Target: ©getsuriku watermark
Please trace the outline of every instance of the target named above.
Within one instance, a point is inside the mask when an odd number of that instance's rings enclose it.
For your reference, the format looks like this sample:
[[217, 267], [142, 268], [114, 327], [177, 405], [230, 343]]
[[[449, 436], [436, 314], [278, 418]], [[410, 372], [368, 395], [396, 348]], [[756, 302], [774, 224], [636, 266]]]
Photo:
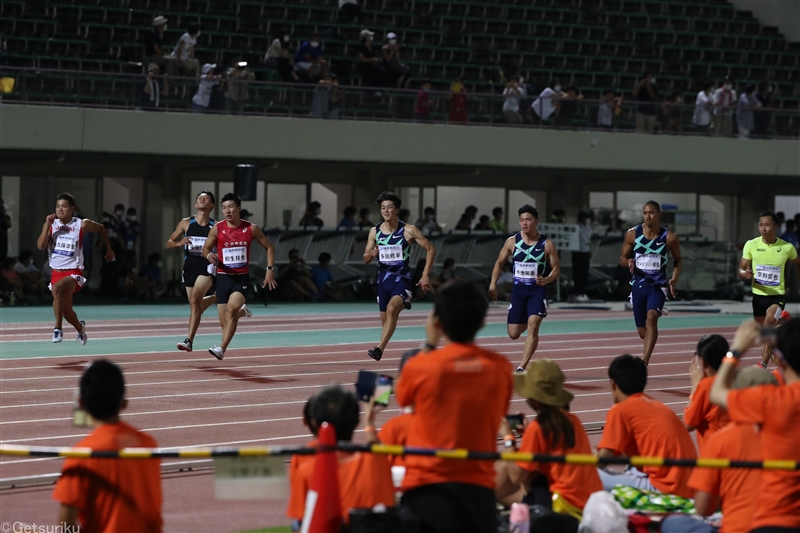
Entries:
[[63, 524], [55, 525], [40, 525], [33, 523], [32, 524], [20, 522], [4, 522], [0, 524], [0, 533], [80, 533], [80, 526], [74, 525], [67, 525]]

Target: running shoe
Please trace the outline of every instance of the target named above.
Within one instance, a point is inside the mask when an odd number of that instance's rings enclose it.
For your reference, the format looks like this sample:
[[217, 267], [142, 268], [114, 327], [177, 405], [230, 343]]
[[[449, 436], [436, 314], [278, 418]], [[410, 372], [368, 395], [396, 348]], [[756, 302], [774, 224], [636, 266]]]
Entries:
[[521, 366], [516, 369], [516, 373], [524, 373], [525, 371], [525, 369]]
[[211, 353], [215, 358], [219, 360], [223, 360], [224, 356], [224, 350], [220, 347], [215, 346], [209, 349], [209, 353]]
[[792, 317], [787, 311], [783, 310], [780, 316], [780, 318], [786, 322], [792, 320]]
[[404, 300], [404, 306], [406, 310], [410, 310], [412, 307], [411, 301], [407, 300]]
[[181, 350], [182, 351], [191, 352], [193, 348], [192, 345], [192, 341], [188, 338], [187, 338], [182, 342], [177, 344], [177, 349]]
[[61, 329], [54, 329], [53, 334], [52, 342], [54, 343], [58, 343], [62, 342], [63, 338], [63, 333]]
[[245, 305], [247, 304], [243, 304], [241, 308], [245, 313], [245, 318], [251, 318], [253, 314], [252, 315], [252, 311]]
[[382, 350], [378, 347], [376, 347], [368, 351], [368, 355], [373, 359], [376, 361], [380, 361], [382, 357]]
[[87, 343], [88, 337], [85, 330], [85, 322], [81, 320], [80, 322], [81, 326], [81, 330], [78, 334], [76, 342], [82, 345], [84, 345]]
[[669, 314], [669, 310], [667, 307], [663, 307], [661, 312], [662, 316], [668, 316]]

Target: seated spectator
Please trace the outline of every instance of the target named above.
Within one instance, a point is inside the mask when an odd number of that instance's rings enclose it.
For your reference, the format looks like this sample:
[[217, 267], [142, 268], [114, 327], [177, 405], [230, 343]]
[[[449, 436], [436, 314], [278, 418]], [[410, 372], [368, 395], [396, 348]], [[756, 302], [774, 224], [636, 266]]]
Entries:
[[[58, 524], [76, 531], [137, 531], [158, 532], [163, 530], [160, 461], [157, 459], [138, 459], [68, 458], [63, 463], [62, 472], [53, 492], [53, 498], [60, 503]], [[93, 362], [83, 373], [80, 380], [79, 405], [92, 417], [94, 428], [91, 434], [77, 443], [76, 447], [108, 451], [117, 451], [126, 447], [157, 448], [157, 442], [150, 436], [121, 421], [119, 413], [127, 407], [124, 378], [118, 366], [107, 360], [101, 359]]]
[[723, 359], [729, 348], [728, 342], [720, 335], [714, 334], [704, 336], [698, 343], [690, 368], [690, 376], [692, 387], [689, 404], [685, 407], [683, 421], [689, 432], [696, 430], [697, 436], [698, 449], [702, 453], [705, 440], [730, 422], [726, 412], [710, 402], [709, 395], [715, 376]]
[[430, 96], [431, 87], [432, 87], [430, 79], [425, 78], [422, 82], [421, 88], [418, 92], [416, 98], [414, 114], [414, 118], [415, 122], [430, 122], [433, 103]]
[[676, 91], [671, 94], [662, 106], [663, 131], [673, 134], [679, 133], [682, 129], [682, 120], [681, 93]]
[[548, 120], [553, 114], [557, 112], [560, 106], [560, 101], [563, 95], [561, 85], [558, 80], [553, 80], [552, 87], [546, 87], [539, 95], [532, 105], [532, 109], [542, 123]]
[[200, 33], [199, 24], [194, 23], [189, 25], [186, 32], [182, 35], [174, 49], [170, 55], [176, 62], [178, 74], [182, 76], [198, 78], [200, 70], [199, 62], [195, 57], [195, 47]]
[[481, 215], [478, 222], [473, 229], [483, 231], [491, 231], [492, 229], [490, 221], [490, 217], [487, 215]]
[[571, 128], [573, 119], [575, 118], [577, 111], [577, 102], [583, 99], [583, 95], [579, 93], [577, 87], [573, 86], [567, 86], [561, 99], [560, 108], [557, 119], [556, 124], [558, 127], [567, 128]]
[[456, 230], [470, 230], [471, 228], [473, 219], [472, 219], [466, 214], [462, 214], [454, 228]]
[[506, 262], [503, 267], [503, 270], [496, 283], [497, 292], [498, 296], [498, 300], [509, 302], [514, 279], [513, 272], [513, 262]]
[[[612, 457], [616, 455], [693, 459], [697, 456], [694, 444], [682, 422], [670, 408], [644, 394], [647, 378], [647, 367], [642, 359], [625, 354], [614, 359], [608, 369], [614, 403], [608, 413], [602, 437], [598, 447], [598, 456], [603, 457]], [[616, 485], [623, 485], [690, 498], [695, 494], [687, 485], [691, 470], [686, 468], [647, 466], [640, 470], [631, 466], [623, 473], [615, 474], [602, 469], [598, 469], [605, 490], [610, 490]]]
[[[337, 452], [342, 521], [349, 524], [349, 514], [352, 509], [372, 508], [381, 504], [386, 507], [393, 507], [395, 502], [390, 466], [384, 457], [376, 454], [357, 452], [352, 453]], [[310, 414], [310, 423], [317, 429], [326, 421], [335, 428], [337, 442], [350, 442], [359, 423], [359, 405], [355, 394], [336, 385], [324, 388], [311, 399]], [[313, 455], [297, 468], [292, 480], [288, 514], [291, 519], [302, 520], [305, 514], [305, 504], [316, 460]]]
[[426, 263], [426, 259], [420, 259], [412, 273], [411, 281], [412, 280], [411, 286], [413, 287], [413, 299], [424, 300], [430, 296], [433, 296], [440, 286], [440, 283], [437, 277], [430, 277], [431, 289], [426, 293], [419, 285], [419, 283], [425, 270]]
[[227, 70], [227, 78], [226, 89], [224, 93], [224, 107], [227, 112], [241, 114], [244, 110], [246, 104], [249, 99], [249, 92], [248, 88], [249, 82], [255, 80], [255, 74], [250, 70], [246, 61], [243, 61], [243, 56], [239, 56], [231, 60], [229, 68]]
[[602, 128], [609, 129], [613, 128], [613, 120], [616, 111], [621, 105], [622, 97], [616, 97], [616, 92], [612, 89], [606, 89], [601, 99], [601, 102], [598, 108], [598, 114], [597, 118], [598, 126]]
[[172, 57], [165, 52], [165, 46], [164, 31], [166, 30], [168, 20], [162, 16], [156, 16], [152, 22], [152, 30], [146, 33], [144, 37], [144, 64], [156, 63], [160, 69], [171, 77], [175, 74], [176, 59]]
[[296, 53], [294, 61], [294, 69], [300, 76], [305, 77], [307, 81], [313, 82], [324, 76], [328, 70], [328, 63], [323, 56], [324, 52], [324, 47], [320, 41], [320, 37], [318, 33], [314, 33], [309, 41], [303, 42]]
[[[306, 402], [303, 409], [303, 424], [310, 432], [314, 438], [305, 445], [307, 448], [315, 448], [318, 444], [317, 433], [318, 435], [318, 428], [311, 418], [311, 405], [314, 399], [313, 394]], [[287, 473], [287, 477], [291, 487], [296, 483], [297, 473], [300, 468], [305, 464], [314, 459], [314, 455], [292, 454]], [[294, 518], [291, 528], [293, 532], [300, 531], [302, 518]], [[290, 499], [288, 503], [287, 512], [287, 516], [291, 517], [293, 513], [292, 506], [294, 502]]]
[[310, 116], [320, 118], [325, 118], [328, 114], [330, 100], [332, 95], [333, 79], [332, 74], [328, 73], [318, 83], [315, 89], [314, 96], [311, 105]]
[[281, 298], [287, 301], [298, 300], [309, 300], [316, 301], [320, 299], [322, 295], [318, 292], [316, 287], [313, 282], [304, 259], [300, 257], [299, 249], [291, 249], [288, 254], [289, 262], [279, 268], [278, 276], [281, 281]]
[[398, 219], [402, 222], [406, 224], [410, 224], [409, 219], [411, 218], [411, 214], [410, 210], [404, 208], [399, 211], [398, 215]]
[[[767, 385], [738, 390], [730, 389], [738, 359], [760, 339], [761, 326], [753, 320], [746, 321], [736, 332], [732, 346], [718, 372], [711, 390], [710, 396], [713, 403], [727, 410], [732, 423], [758, 425], [761, 438], [762, 460], [785, 460], [800, 461], [800, 433], [797, 429], [800, 418], [800, 320], [794, 319], [777, 328], [774, 352], [777, 356], [777, 364], [783, 375], [785, 385], [776, 387]], [[800, 470], [785, 471], [764, 469], [761, 474], [762, 482], [756, 494], [760, 495], [750, 528], [750, 532], [759, 533], [797, 531], [800, 527], [800, 499], [797, 494], [800, 483]]]
[[442, 270], [439, 275], [439, 281], [441, 285], [443, 285], [451, 281], [464, 281], [456, 275], [455, 272], [455, 258], [448, 258], [444, 261]]
[[510, 124], [523, 124], [523, 118], [519, 111], [519, 100], [524, 96], [523, 91], [519, 86], [518, 79], [516, 78], [512, 78], [508, 82], [503, 92], [503, 95], [505, 99], [502, 109]]
[[135, 252], [131, 250], [125, 250], [122, 254], [118, 271], [117, 282], [119, 292], [124, 299], [141, 300], [152, 299], [150, 288], [145, 280], [136, 273], [136, 265], [137, 261]]
[[737, 123], [739, 134], [739, 138], [745, 138], [749, 137], [750, 133], [755, 128], [754, 119], [754, 110], [762, 106], [755, 97], [755, 92], [756, 88], [755, 84], [748, 84], [744, 89], [739, 99], [737, 118]]
[[9, 294], [13, 292], [17, 301], [22, 300], [26, 297], [25, 296], [24, 284], [21, 275], [17, 273], [15, 269], [16, 262], [15, 258], [7, 257], [0, 262], [0, 277], [4, 286], [4, 292]]
[[42, 297], [47, 292], [49, 280], [45, 280], [41, 273], [35, 265], [33, 261], [33, 254], [29, 251], [22, 251], [17, 261], [14, 266], [14, 269], [22, 281], [26, 294], [37, 294]]
[[339, 0], [338, 3], [340, 16], [343, 22], [358, 24], [361, 24], [361, 8], [359, 5], [358, 0]]
[[[574, 397], [562, 387], [566, 378], [558, 365], [546, 359], [531, 362], [526, 374], [514, 374], [514, 389], [538, 415], [525, 429], [519, 451], [525, 453], [559, 455], [592, 453], [587, 435], [579, 418], [565, 410]], [[542, 491], [528, 491], [524, 502], [530, 505], [542, 505], [560, 513], [567, 514], [579, 519], [587, 500], [592, 493], [602, 490], [602, 485], [596, 469], [558, 463], [502, 462], [497, 465], [497, 496], [500, 501], [507, 495], [517, 493], [520, 486], [527, 487], [536, 476], [540, 475], [545, 477], [548, 488], [542, 501], [535, 498]], [[513, 447], [517, 444], [508, 420], [504, 418], [501, 422], [500, 434], [508, 441], [508, 446]]]
[[398, 42], [397, 35], [393, 32], [389, 32], [386, 37], [386, 43], [382, 46], [383, 62], [383, 67], [389, 80], [398, 88], [402, 88], [407, 89], [410, 82], [410, 67], [402, 63], [400, 57], [400, 45]]
[[204, 113], [208, 110], [211, 103], [212, 92], [216, 86], [218, 86], [223, 79], [224, 65], [218, 66], [214, 64], [204, 64], [201, 70], [201, 75], [197, 91], [192, 100], [192, 113]]
[[785, 227], [786, 229], [784, 233], [780, 235], [781, 239], [792, 244], [800, 251], [800, 237], [799, 239], [795, 221], [791, 219], [785, 221]]
[[371, 220], [371, 212], [369, 208], [365, 207], [360, 209], [359, 214], [359, 219], [358, 225], [360, 228], [373, 226], [373, 222]]
[[160, 269], [162, 265], [162, 259], [160, 254], [156, 252], [149, 256], [147, 263], [139, 272], [139, 276], [144, 282], [148, 288], [150, 294], [150, 298], [157, 298], [161, 296], [166, 292], [167, 288], [166, 284], [161, 279], [161, 273]]
[[493, 209], [492, 212], [493, 217], [489, 224], [489, 229], [500, 232], [506, 232], [506, 226], [503, 220], [504, 211], [503, 208], [498, 206]]
[[335, 282], [332, 272], [329, 267], [332, 259], [331, 255], [324, 251], [318, 258], [319, 264], [312, 268], [310, 274], [317, 292], [326, 298], [336, 301], [341, 301], [344, 296], [344, 292]]
[[319, 217], [321, 210], [321, 205], [318, 201], [313, 201], [308, 204], [303, 217], [299, 221], [299, 226], [317, 226], [319, 227], [324, 226], [324, 222]]
[[290, 53], [290, 37], [287, 33], [282, 39], [274, 39], [266, 53], [264, 59], [264, 67], [276, 69], [283, 82], [298, 82], [299, 78], [297, 74], [294, 70], [294, 60]]
[[167, 74], [161, 76], [160, 69], [154, 62], [148, 66], [146, 79], [139, 93], [139, 108], [143, 110], [155, 110], [159, 108], [160, 104], [160, 97], [169, 95], [169, 84]]
[[28, 273], [40, 273], [40, 272], [33, 262], [33, 256], [32, 252], [26, 250], [21, 252], [14, 266], [14, 270], [19, 274]]
[[441, 231], [441, 228], [436, 221], [436, 210], [432, 207], [424, 207], [424, 217], [416, 222], [416, 226], [421, 229], [424, 233], [428, 233], [436, 231]]
[[[506, 357], [474, 345], [474, 337], [483, 326], [488, 304], [483, 292], [473, 283], [453, 282], [437, 291], [433, 310], [428, 317], [426, 346], [423, 352], [406, 363], [396, 386], [396, 398], [400, 407], [415, 406], [407, 441], [409, 447], [454, 449], [461, 448], [484, 452], [495, 452], [496, 436], [501, 420], [506, 414], [512, 391], [512, 367]], [[497, 531], [494, 494], [495, 473], [492, 461], [454, 461], [436, 457], [407, 456], [402, 505], [404, 518], [415, 531], [436, 531], [440, 533], [463, 533]], [[443, 348], [435, 349], [442, 337], [446, 340]]]
[[448, 123], [453, 124], [468, 124], [467, 97], [466, 88], [460, 76], [451, 84], [449, 97], [450, 102], [450, 111]]
[[[689, 515], [671, 515], [662, 520], [661, 533], [715, 533], [720, 530], [726, 533], [746, 533], [751, 530], [751, 524], [762, 497], [761, 491], [762, 473], [760, 469], [731, 468], [727, 469], [709, 468], [695, 468], [689, 480], [689, 487], [695, 490], [694, 500], [697, 515], [705, 517], [716, 513], [721, 499], [722, 521], [720, 528], [699, 521]], [[747, 461], [760, 462], [762, 458], [761, 436], [756, 425], [749, 423], [733, 423], [728, 424], [706, 439], [700, 455], [704, 459], [724, 458], [734, 461]], [[732, 385], [734, 390], [763, 385], [777, 385], [776, 380], [769, 371], [756, 367], [750, 367], [739, 370]]]
[[384, 59], [379, 56], [380, 50], [372, 46], [374, 33], [369, 30], [363, 29], [360, 35], [361, 43], [358, 49], [357, 60], [357, 69], [363, 80], [363, 85], [367, 87], [376, 87], [378, 88], [387, 86], [387, 73], [382, 64]]
[[704, 83], [702, 90], [697, 93], [695, 104], [695, 108], [693, 118], [693, 122], [697, 131], [703, 133], [708, 133], [711, 126], [711, 112], [713, 108], [713, 103], [711, 95], [714, 89], [714, 84], [709, 81]]
[[356, 226], [355, 217], [358, 211], [356, 207], [352, 206], [349, 206], [344, 209], [342, 221], [341, 219], [338, 225], [339, 228], [352, 228]]

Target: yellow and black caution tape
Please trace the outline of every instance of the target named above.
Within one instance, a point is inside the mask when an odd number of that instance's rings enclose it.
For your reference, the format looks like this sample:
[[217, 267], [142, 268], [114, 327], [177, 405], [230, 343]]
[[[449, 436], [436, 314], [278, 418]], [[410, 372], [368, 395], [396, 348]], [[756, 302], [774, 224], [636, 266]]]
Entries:
[[791, 460], [737, 461], [721, 458], [691, 459], [677, 459], [653, 457], [614, 457], [602, 458], [592, 455], [571, 454], [563, 455], [535, 454], [519, 452], [485, 452], [457, 449], [452, 450], [417, 448], [382, 444], [362, 445], [341, 442], [336, 446], [316, 448], [298, 447], [181, 448], [177, 449], [155, 448], [126, 448], [119, 450], [94, 450], [87, 448], [47, 447], [0, 445], [0, 455], [48, 457], [140, 459], [165, 458], [199, 458], [265, 456], [308, 455], [323, 451], [365, 452], [386, 455], [411, 455], [428, 456], [456, 460], [495, 460], [522, 462], [552, 462], [576, 465], [598, 466], [612, 464], [632, 465], [638, 467], [653, 466], [701, 467], [718, 469], [741, 468], [779, 470], [800, 470], [800, 462]]

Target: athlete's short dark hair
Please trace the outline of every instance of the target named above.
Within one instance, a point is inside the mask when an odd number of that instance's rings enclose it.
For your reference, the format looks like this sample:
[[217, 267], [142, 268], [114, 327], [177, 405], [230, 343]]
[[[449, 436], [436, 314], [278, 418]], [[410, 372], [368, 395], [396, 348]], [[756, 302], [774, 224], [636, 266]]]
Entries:
[[232, 201], [239, 207], [241, 207], [241, 200], [239, 196], [233, 193], [228, 193], [223, 196], [221, 200], [221, 204], [223, 204], [228, 201]]
[[84, 408], [95, 420], [104, 420], [118, 416], [125, 391], [124, 377], [120, 369], [116, 364], [104, 359], [100, 359], [93, 362], [84, 372], [80, 380], [80, 397]]
[[326, 252], [322, 252], [318, 257], [318, 262], [321, 264], [330, 262], [332, 258], [331, 254]]
[[64, 193], [60, 193], [57, 197], [57, 202], [60, 200], [66, 200], [69, 204], [70, 206], [74, 207], [75, 205], [75, 200], [72, 194], [65, 192]]
[[360, 414], [358, 399], [352, 391], [346, 390], [337, 384], [325, 388], [315, 395], [310, 407], [310, 419], [317, 428], [321, 427], [322, 423], [327, 422], [334, 426], [337, 441], [350, 441], [359, 422]]
[[701, 338], [697, 345], [696, 352], [702, 359], [706, 366], [711, 367], [714, 371], [718, 370], [726, 353], [729, 351], [729, 344], [725, 338], [718, 334], [711, 334]]
[[758, 218], [770, 217], [776, 225], [779, 224], [777, 215], [773, 211], [767, 210], [760, 213]]
[[797, 373], [800, 373], [800, 319], [793, 319], [788, 322], [776, 330], [776, 347], [784, 361]]
[[394, 204], [395, 208], [399, 210], [401, 206], [402, 202], [399, 196], [392, 192], [388, 191], [384, 191], [377, 197], [376, 202], [379, 205], [386, 201], [390, 201]]
[[534, 219], [538, 219], [539, 217], [538, 210], [534, 207], [528, 204], [526, 204], [519, 208], [518, 213], [520, 216], [524, 213], [528, 213], [532, 215]]
[[645, 203], [643, 207], [649, 205], [653, 206], [657, 212], [661, 213], [661, 207], [659, 203], [655, 201], [651, 200]]
[[450, 340], [460, 343], [467, 343], [472, 342], [475, 336], [483, 325], [488, 306], [488, 302], [484, 294], [475, 284], [463, 281], [454, 281], [446, 284], [435, 294], [434, 303], [434, 314], [439, 321], [445, 334]]
[[199, 192], [196, 197], [196, 202], [199, 197], [199, 196], [204, 194], [208, 196], [213, 204], [215, 204], [215, 197], [213, 193], [210, 191], [204, 190], [200, 192]]
[[624, 354], [615, 358], [610, 365], [608, 371], [609, 378], [615, 383], [622, 393], [628, 396], [644, 391], [647, 383], [647, 367], [642, 359], [628, 354]]

